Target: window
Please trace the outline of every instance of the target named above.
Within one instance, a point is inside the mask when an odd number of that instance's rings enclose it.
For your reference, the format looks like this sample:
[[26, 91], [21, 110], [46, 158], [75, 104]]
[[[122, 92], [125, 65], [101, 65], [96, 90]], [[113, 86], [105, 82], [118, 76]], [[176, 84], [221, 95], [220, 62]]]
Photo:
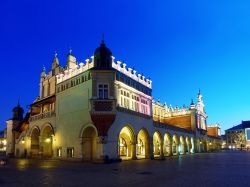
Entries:
[[100, 84], [98, 87], [98, 91], [99, 99], [108, 99], [108, 85], [106, 84]]
[[62, 147], [58, 147], [60, 148], [57, 148], [57, 157], [62, 157]]
[[67, 148], [67, 157], [70, 158], [74, 157], [74, 148]]
[[246, 130], [246, 140], [249, 141], [250, 141], [250, 129], [248, 127]]

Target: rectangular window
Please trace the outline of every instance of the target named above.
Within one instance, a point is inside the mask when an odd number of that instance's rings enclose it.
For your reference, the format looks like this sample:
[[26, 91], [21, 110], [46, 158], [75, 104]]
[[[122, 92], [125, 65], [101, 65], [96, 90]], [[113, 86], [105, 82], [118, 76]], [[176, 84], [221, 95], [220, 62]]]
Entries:
[[106, 84], [100, 84], [98, 87], [98, 91], [99, 99], [108, 99], [109, 95], [108, 97], [109, 94], [108, 93], [108, 85]]
[[70, 147], [72, 148], [67, 148], [67, 158], [73, 158], [74, 156], [74, 148]]
[[250, 129], [248, 129], [250, 128], [246, 129], [246, 140], [249, 141], [250, 141]]
[[57, 148], [57, 157], [62, 157], [62, 147], [58, 147], [60, 148]]

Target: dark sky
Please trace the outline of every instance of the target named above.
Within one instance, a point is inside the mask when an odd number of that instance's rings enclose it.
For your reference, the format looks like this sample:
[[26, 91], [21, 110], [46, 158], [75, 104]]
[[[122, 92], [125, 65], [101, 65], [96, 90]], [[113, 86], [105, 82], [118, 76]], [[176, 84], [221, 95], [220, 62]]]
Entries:
[[93, 55], [95, 48], [99, 46], [103, 32], [105, 35], [105, 42], [112, 51], [117, 60], [124, 60], [128, 66], [133, 67], [139, 72], [153, 80], [153, 94], [155, 98], [174, 106], [189, 105], [192, 98], [196, 100], [197, 93], [200, 87], [203, 94], [208, 116], [208, 123], [220, 123], [223, 130], [244, 120], [250, 119], [250, 80], [249, 76], [250, 62], [250, 1], [223, 0], [195, 1], [147, 1], [143, 0], [123, 1], [114, 0], [110, 1], [53, 1], [49, 0], [37, 1], [7, 1], [1, 1], [0, 21], [0, 46], [1, 70], [0, 76], [1, 84], [0, 100], [1, 104], [0, 113], [0, 129], [4, 128], [6, 119], [10, 118], [12, 108], [16, 105], [19, 97], [22, 106], [27, 110], [26, 106], [33, 102], [39, 93], [39, 79], [43, 64], [49, 71], [54, 52], [58, 53], [60, 64], [65, 65], [68, 50], [72, 48], [74, 54], [79, 62], [84, 61], [89, 56]]

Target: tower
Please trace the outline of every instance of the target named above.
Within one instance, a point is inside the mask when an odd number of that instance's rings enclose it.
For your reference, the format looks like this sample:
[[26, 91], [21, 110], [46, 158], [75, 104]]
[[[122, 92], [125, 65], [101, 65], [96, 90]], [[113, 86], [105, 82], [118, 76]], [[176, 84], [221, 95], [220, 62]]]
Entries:
[[13, 112], [12, 118], [6, 121], [7, 125], [7, 143], [6, 154], [9, 156], [14, 156], [15, 150], [15, 132], [14, 130], [17, 125], [19, 125], [23, 119], [23, 115], [24, 111], [22, 107], [20, 105], [19, 100], [17, 106], [13, 108], [12, 112]]
[[75, 56], [72, 54], [72, 50], [70, 48], [67, 58], [67, 68], [70, 69], [75, 69], [75, 68], [77, 65]]
[[201, 91], [199, 90], [197, 97], [197, 104], [196, 109], [204, 113], [204, 106], [205, 106], [203, 102]]

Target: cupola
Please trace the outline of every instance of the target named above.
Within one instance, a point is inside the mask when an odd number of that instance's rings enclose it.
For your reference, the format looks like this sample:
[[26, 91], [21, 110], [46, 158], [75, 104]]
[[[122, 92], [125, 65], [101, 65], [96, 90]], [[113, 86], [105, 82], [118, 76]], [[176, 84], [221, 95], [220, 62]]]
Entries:
[[19, 121], [23, 120], [23, 116], [24, 110], [23, 109], [20, 105], [19, 100], [17, 106], [13, 108], [12, 113], [13, 111], [13, 118], [11, 119], [16, 120], [21, 120]]
[[101, 47], [99, 47], [95, 50], [94, 57], [94, 65], [96, 69], [111, 69], [112, 67], [112, 53], [106, 46], [104, 42], [104, 36], [103, 36], [100, 46]]

